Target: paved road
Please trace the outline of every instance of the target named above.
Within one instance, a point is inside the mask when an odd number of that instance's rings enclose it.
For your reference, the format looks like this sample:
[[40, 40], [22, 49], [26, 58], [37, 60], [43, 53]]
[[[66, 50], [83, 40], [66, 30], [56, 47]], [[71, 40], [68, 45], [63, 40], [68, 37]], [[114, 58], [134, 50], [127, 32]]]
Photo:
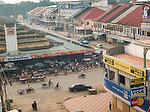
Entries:
[[[65, 39], [77, 42], [79, 42], [78, 39], [78, 35], [80, 34], [74, 34], [74, 37], [69, 38], [65, 36], [67, 32], [57, 31], [52, 30], [48, 30], [48, 27], [47, 26], [43, 26], [35, 25], [36, 24], [32, 25], [29, 25], [29, 22], [27, 22], [21, 21], [22, 24], [34, 29], [43, 30], [41, 31], [48, 32], [49, 33], [57, 36]], [[117, 46], [114, 44], [108, 44], [107, 42], [101, 41], [100, 42], [103, 46], [104, 48], [101, 50], [107, 50], [108, 49]], [[90, 41], [89, 45], [93, 47], [95, 47], [96, 44], [98, 44], [98, 41], [96, 40], [94, 41]]]

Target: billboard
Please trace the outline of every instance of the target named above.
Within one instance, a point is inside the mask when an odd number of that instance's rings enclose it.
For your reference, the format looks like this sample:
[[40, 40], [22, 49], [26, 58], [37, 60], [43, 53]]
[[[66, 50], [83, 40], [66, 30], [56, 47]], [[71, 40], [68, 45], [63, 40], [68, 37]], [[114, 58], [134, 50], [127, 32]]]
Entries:
[[126, 63], [122, 61], [120, 61], [118, 60], [105, 55], [103, 55], [103, 61], [104, 63], [116, 68], [130, 74], [136, 76], [137, 77], [146, 76], [146, 70], [143, 69], [132, 65]]
[[150, 18], [150, 4], [144, 4], [143, 7], [143, 18]]

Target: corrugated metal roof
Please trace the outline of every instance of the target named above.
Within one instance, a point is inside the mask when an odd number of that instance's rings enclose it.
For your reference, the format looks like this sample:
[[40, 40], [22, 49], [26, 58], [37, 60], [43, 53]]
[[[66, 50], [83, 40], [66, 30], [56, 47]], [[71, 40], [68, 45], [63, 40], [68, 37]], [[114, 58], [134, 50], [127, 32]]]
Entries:
[[50, 8], [46, 7], [44, 8], [40, 11], [36, 14], [42, 14], [46, 12], [46, 11]]
[[90, 11], [80, 18], [81, 19], [85, 20], [86, 19], [93, 19], [99, 16], [100, 15], [102, 15], [105, 11], [100, 9], [96, 7], [94, 8]]
[[114, 21], [115, 23], [120, 24], [128, 25], [137, 26], [141, 27], [142, 17], [142, 5], [136, 5], [135, 7], [134, 5], [130, 11], [129, 10], [122, 14], [122, 16], [121, 14], [122, 18], [120, 17], [120, 21], [118, 18], [118, 21]]
[[102, 20], [108, 16], [113, 12], [118, 9], [118, 8], [122, 6], [123, 5], [117, 5], [117, 6], [106, 12], [98, 19], [97, 20], [98, 22], [102, 22], [100, 21]]
[[72, 16], [72, 18], [77, 19], [79, 19], [88, 12], [94, 8], [95, 7], [87, 7], [83, 9], [82, 9]]
[[34, 14], [38, 12], [39, 11], [45, 7], [37, 7], [28, 12], [29, 13]]
[[101, 21], [101, 22], [105, 22], [117, 14], [128, 6], [130, 4], [125, 4], [123, 5], [113, 12], [102, 20]]

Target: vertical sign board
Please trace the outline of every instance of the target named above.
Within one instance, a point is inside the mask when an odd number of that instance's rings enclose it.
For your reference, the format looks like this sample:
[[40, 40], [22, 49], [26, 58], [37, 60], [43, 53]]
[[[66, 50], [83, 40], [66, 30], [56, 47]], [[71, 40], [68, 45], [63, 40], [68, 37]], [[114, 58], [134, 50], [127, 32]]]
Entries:
[[130, 74], [136, 76], [137, 77], [146, 76], [146, 70], [143, 69], [132, 65], [126, 63], [122, 61], [120, 61], [109, 56], [103, 55], [103, 61], [104, 63], [116, 68]]

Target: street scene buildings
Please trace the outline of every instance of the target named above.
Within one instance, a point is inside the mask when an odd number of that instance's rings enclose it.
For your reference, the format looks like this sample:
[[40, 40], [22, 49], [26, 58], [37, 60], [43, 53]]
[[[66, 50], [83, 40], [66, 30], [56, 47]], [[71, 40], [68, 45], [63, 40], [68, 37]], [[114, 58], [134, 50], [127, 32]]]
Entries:
[[[45, 72], [53, 72], [55, 76], [59, 74], [55, 70], [59, 69], [61, 73], [65, 71], [70, 72], [78, 71], [79, 72], [85, 71], [91, 69], [93, 65], [96, 68], [99, 64], [104, 70], [104, 87], [112, 96], [109, 109], [115, 112], [149, 112], [150, 110], [149, 104], [150, 96], [149, 70], [150, 66], [149, 46], [150, 42], [149, 38], [150, 34], [149, 14], [150, 6], [149, 2], [137, 1], [131, 0], [130, 3], [114, 5], [109, 5], [106, 0], [98, 1], [85, 1], [62, 1], [57, 3], [57, 5], [45, 7], [37, 7], [28, 12], [28, 17], [25, 23], [29, 23], [30, 27], [26, 26], [18, 17], [18, 21], [14, 21], [2, 18], [1, 17], [0, 36], [1, 39], [0, 44], [0, 53], [2, 75], [5, 76], [4, 69], [11, 61], [20, 70], [13, 73], [16, 74], [32, 74], [32, 72], [43, 70]], [[64, 103], [64, 105], [68, 111], [73, 111], [73, 108], [69, 107], [68, 103]], [[46, 65], [32, 66], [38, 64], [35, 62], [43, 63], [44, 61], [48, 63]], [[89, 112], [88, 108], [79, 108], [85, 112]], [[21, 81], [26, 84], [31, 81], [31, 79]], [[45, 31], [38, 30], [37, 27], [43, 27]], [[64, 36], [60, 37], [56, 34], [59, 33]], [[99, 49], [98, 53], [95, 52], [95, 48]], [[104, 46], [102, 43], [107, 43], [108, 46]], [[112, 49], [107, 47], [112, 45]], [[10, 74], [8, 79], [11, 79]], [[71, 102], [75, 102], [72, 99]]]

